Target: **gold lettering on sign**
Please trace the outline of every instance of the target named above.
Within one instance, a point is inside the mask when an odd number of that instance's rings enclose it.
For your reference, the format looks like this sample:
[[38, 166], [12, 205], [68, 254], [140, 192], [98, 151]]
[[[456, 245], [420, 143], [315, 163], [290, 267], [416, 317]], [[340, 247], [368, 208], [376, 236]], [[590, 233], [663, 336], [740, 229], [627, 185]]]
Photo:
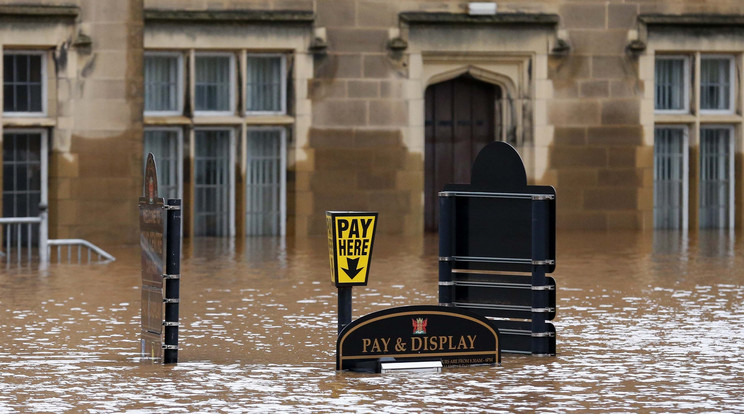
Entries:
[[372, 338], [374, 339], [366, 338], [362, 338], [362, 353], [373, 353], [388, 352], [388, 347], [392, 338]]
[[474, 342], [476, 338], [476, 335], [473, 335], [472, 337], [469, 335], [467, 335], [468, 339], [469, 340], [471, 345], [470, 344], [470, 349], [473, 349], [474, 347]]
[[420, 350], [423, 342], [421, 337], [412, 337], [411, 340], [411, 351], [416, 351], [416, 352]]
[[[464, 350], [474, 350], [477, 335], [448, 336], [442, 335], [437, 335], [433, 336], [412, 336], [409, 341], [404, 341], [402, 337], [397, 337], [394, 343], [394, 350], [397, 352], [403, 352], [407, 350], [407, 344], [410, 344], [410, 352], [434, 352]], [[386, 353], [390, 351], [391, 337], [382, 337], [378, 338], [362, 338], [362, 353]]]
[[414, 352], [425, 351], [434, 352], [438, 351], [471, 350], [475, 348], [474, 344], [476, 339], [477, 335], [469, 335], [456, 337], [451, 335], [447, 336], [436, 336], [422, 337], [416, 336], [410, 338], [410, 350]]

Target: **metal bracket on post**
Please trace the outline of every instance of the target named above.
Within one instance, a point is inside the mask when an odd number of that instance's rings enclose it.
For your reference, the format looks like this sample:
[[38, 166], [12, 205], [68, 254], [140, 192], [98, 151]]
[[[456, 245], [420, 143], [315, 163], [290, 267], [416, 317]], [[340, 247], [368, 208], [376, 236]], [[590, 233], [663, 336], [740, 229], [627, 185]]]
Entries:
[[531, 323], [532, 339], [531, 348], [532, 354], [550, 354], [546, 341], [540, 339], [548, 333], [546, 323], [546, 314], [549, 310], [548, 301], [548, 292], [546, 280], [546, 269], [553, 261], [548, 259], [549, 243], [549, 197], [532, 197], [532, 234], [531, 238], [532, 248], [532, 302]]
[[453, 306], [454, 292], [455, 288], [452, 273], [454, 265], [453, 257], [454, 218], [455, 198], [444, 193], [439, 193], [440, 218], [439, 223], [439, 304], [443, 306]]

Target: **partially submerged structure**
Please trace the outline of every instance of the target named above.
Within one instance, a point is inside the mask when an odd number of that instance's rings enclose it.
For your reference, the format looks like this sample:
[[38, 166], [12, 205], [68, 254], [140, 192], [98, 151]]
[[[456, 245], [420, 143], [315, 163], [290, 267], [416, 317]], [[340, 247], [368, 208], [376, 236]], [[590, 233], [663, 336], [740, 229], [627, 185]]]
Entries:
[[734, 228], [742, 223], [742, 86], [739, 74], [744, 63], [744, 5], [726, 1], [586, 1], [534, 1], [498, 2], [495, 14], [484, 14], [460, 1], [313, 0], [209, 1], [199, 0], [47, 0], [35, 2], [5, 0], [0, 7], [0, 44], [3, 76], [2, 103], [3, 217], [36, 217], [48, 207], [48, 231], [51, 238], [83, 238], [99, 244], [130, 243], [137, 241], [137, 198], [140, 194], [145, 152], [156, 153], [164, 195], [184, 199], [184, 236], [323, 235], [325, 210], [379, 210], [381, 232], [412, 235], [437, 228], [436, 194], [446, 183], [468, 182], [473, 156], [488, 142], [499, 139], [513, 144], [522, 156], [530, 183], [554, 185], [560, 195], [557, 225], [564, 229]]

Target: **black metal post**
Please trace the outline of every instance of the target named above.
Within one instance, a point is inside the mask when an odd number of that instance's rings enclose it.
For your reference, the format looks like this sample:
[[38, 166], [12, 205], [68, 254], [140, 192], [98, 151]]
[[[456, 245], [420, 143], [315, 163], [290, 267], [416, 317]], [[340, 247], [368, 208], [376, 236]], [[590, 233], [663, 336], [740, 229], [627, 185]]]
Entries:
[[531, 348], [532, 354], [543, 355], [549, 354], [548, 341], [549, 333], [546, 326], [546, 315], [548, 311], [548, 288], [545, 275], [548, 265], [549, 223], [549, 196], [533, 196], [532, 203], [532, 235], [531, 239], [532, 247], [532, 317], [531, 328], [532, 335]]
[[345, 326], [351, 323], [352, 317], [352, 286], [343, 286], [338, 288], [338, 332], [340, 333]]
[[454, 243], [453, 234], [454, 230], [455, 198], [451, 196], [439, 194], [439, 211], [440, 215], [439, 222], [439, 304], [443, 306], [452, 306], [454, 294], [454, 283], [452, 275], [453, 265], [452, 257], [454, 252]]
[[179, 317], [180, 287], [181, 229], [181, 199], [168, 199], [167, 203], [166, 224], [166, 265], [164, 279], [165, 286], [164, 291], [165, 313], [163, 363], [177, 363], [178, 357], [178, 339]]

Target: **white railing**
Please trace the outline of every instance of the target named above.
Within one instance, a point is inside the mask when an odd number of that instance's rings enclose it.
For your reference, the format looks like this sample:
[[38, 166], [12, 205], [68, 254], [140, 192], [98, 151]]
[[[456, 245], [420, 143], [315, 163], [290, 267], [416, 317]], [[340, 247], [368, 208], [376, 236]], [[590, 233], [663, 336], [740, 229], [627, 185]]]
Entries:
[[[51, 260], [54, 253], [53, 247], [56, 246], [56, 262], [61, 263], [66, 250], [67, 263], [71, 263], [76, 256], [78, 264], [82, 264], [84, 256], [83, 253], [85, 251], [87, 258], [87, 263], [107, 263], [115, 260], [116, 258], [102, 249], [86, 240], [80, 239], [53, 239], [48, 241], [48, 251], [47, 258]], [[95, 253], [97, 260], [93, 262], [92, 257]]]
[[[66, 252], [66, 263], [72, 263], [74, 258], [77, 258], [77, 264], [83, 264], [83, 258], [87, 256], [87, 263], [106, 263], [116, 260], [113, 256], [85, 239], [48, 239], [47, 214], [46, 208], [42, 208], [38, 217], [8, 217], [0, 218], [0, 229], [2, 229], [2, 243], [4, 243], [5, 252], [0, 247], [0, 257], [4, 257], [9, 264], [13, 260], [20, 264], [25, 256], [30, 263], [32, 259], [34, 250], [34, 226], [38, 226], [38, 237], [37, 241], [38, 251], [38, 259], [40, 263], [49, 263], [54, 252], [51, 247], [56, 246], [56, 263], [62, 263]], [[96, 262], [92, 260], [94, 254], [97, 258]]]
[[25, 255], [29, 261], [32, 259], [33, 247], [34, 225], [38, 226], [39, 261], [46, 262], [48, 258], [46, 255], [47, 234], [46, 217], [46, 212], [42, 212], [39, 217], [7, 217], [0, 218], [0, 226], [2, 230], [5, 251], [0, 250], [0, 256], [5, 257], [8, 262], [15, 256], [16, 261], [20, 263], [24, 255], [24, 244], [25, 246]]

